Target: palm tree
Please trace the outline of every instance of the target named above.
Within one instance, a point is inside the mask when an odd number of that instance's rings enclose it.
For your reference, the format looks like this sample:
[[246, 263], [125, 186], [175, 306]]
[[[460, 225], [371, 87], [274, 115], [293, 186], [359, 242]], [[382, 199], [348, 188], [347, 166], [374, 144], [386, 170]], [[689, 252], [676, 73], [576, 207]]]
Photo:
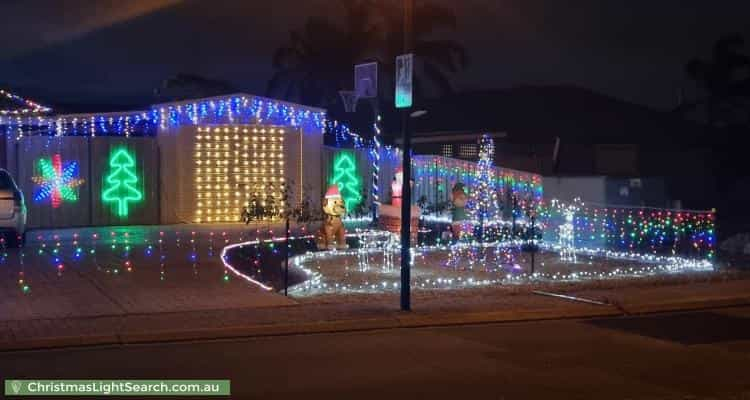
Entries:
[[[382, 99], [391, 99], [393, 95], [393, 79], [395, 68], [395, 57], [403, 52], [403, 11], [396, 0], [342, 0], [345, 13], [345, 22], [340, 26], [326, 19], [309, 18], [302, 31], [292, 31], [289, 43], [276, 50], [273, 59], [273, 66], [276, 71], [269, 82], [267, 94], [307, 104], [328, 107], [338, 102], [338, 90], [352, 87], [352, 65], [369, 59], [379, 61], [379, 87]], [[440, 93], [450, 93], [453, 89], [447, 74], [456, 72], [467, 65], [468, 60], [465, 49], [455, 41], [430, 39], [429, 35], [440, 29], [456, 30], [456, 17], [450, 9], [424, 2], [417, 5], [415, 12], [414, 34], [414, 51], [421, 63], [423, 75], [417, 74], [414, 97], [421, 98], [430, 84]]]
[[[745, 150], [743, 146], [737, 146], [737, 135], [745, 135], [750, 127], [750, 57], [742, 52], [744, 41], [740, 34], [730, 34], [720, 38], [714, 43], [710, 60], [705, 60], [696, 58], [689, 61], [685, 67], [687, 74], [696, 84], [701, 93], [701, 97], [694, 101], [683, 104], [677, 110], [681, 112], [696, 111], [703, 114], [703, 120], [712, 127], [710, 141], [714, 155], [712, 169], [723, 204], [722, 208], [726, 210], [740, 209], [746, 205], [733, 203], [734, 199], [742, 197], [736, 193], [737, 176], [748, 176], [748, 168], [745, 159]], [[726, 214], [733, 215], [731, 211]]]
[[340, 26], [326, 19], [314, 17], [308, 19], [301, 31], [291, 30], [289, 42], [275, 51], [272, 61], [273, 67], [276, 71], [268, 83], [267, 95], [300, 102], [305, 104], [328, 107], [338, 101], [338, 90], [350, 87], [352, 66], [367, 57], [377, 40], [377, 31], [371, 20], [370, 11], [373, 7], [373, 0], [340, 0], [345, 12], [345, 24]]
[[705, 108], [707, 122], [711, 125], [717, 125], [724, 126], [743, 123], [750, 124], [750, 117], [747, 113], [748, 105], [750, 101], [750, 57], [742, 53], [744, 39], [738, 34], [730, 34], [722, 37], [714, 43], [711, 60], [705, 60], [696, 58], [689, 61], [686, 65], [686, 72], [703, 93], [703, 97], [693, 102], [681, 105], [680, 111], [701, 108]]
[[[438, 94], [450, 94], [455, 90], [450, 82], [449, 75], [456, 73], [468, 65], [468, 58], [467, 53], [463, 46], [457, 42], [452, 40], [431, 39], [430, 35], [441, 30], [455, 31], [457, 27], [456, 17], [451, 9], [427, 2], [421, 2], [416, 5], [414, 12], [415, 17], [412, 30], [413, 52], [419, 61], [421, 68], [420, 73], [415, 74], [415, 97], [419, 98], [425, 96], [430, 86], [435, 90], [431, 92]], [[403, 1], [389, 0], [378, 4], [377, 13], [384, 24], [384, 42], [382, 48], [381, 58], [384, 75], [393, 79], [395, 72], [395, 60], [396, 56], [403, 53], [404, 30], [402, 9], [397, 4]], [[387, 90], [386, 99], [393, 96], [392, 84], [387, 86], [383, 85]]]

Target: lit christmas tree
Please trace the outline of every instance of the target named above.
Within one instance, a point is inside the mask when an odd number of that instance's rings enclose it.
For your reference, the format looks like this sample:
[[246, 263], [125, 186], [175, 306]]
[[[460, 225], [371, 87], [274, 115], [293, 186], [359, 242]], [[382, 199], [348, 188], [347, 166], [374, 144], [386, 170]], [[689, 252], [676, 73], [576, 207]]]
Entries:
[[480, 227], [479, 240], [483, 242], [490, 237], [485, 227], [491, 224], [497, 216], [499, 209], [495, 181], [493, 163], [495, 149], [493, 140], [489, 135], [485, 134], [479, 139], [479, 159], [475, 174], [474, 186], [471, 191], [470, 196], [470, 200], [467, 205], [472, 219]]
[[340, 152], [336, 157], [334, 161], [333, 172], [333, 176], [330, 182], [332, 184], [337, 184], [344, 200], [347, 211], [351, 212], [363, 200], [362, 195], [362, 181], [357, 171], [356, 159], [352, 153], [344, 152]]
[[135, 170], [135, 161], [134, 156], [126, 149], [122, 148], [113, 153], [109, 158], [110, 169], [105, 181], [105, 188], [102, 194], [102, 200], [106, 203], [114, 203], [114, 207], [118, 216], [123, 217], [128, 217], [130, 208], [128, 203], [143, 201], [143, 192], [138, 188], [140, 180]]

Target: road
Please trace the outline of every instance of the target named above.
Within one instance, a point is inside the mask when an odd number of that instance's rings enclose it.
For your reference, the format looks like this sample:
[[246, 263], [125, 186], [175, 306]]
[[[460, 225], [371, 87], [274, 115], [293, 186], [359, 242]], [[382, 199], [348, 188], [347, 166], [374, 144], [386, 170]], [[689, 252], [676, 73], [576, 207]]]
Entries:
[[231, 379], [233, 398], [357, 399], [366, 398], [458, 398], [549, 399], [558, 398], [623, 399], [750, 398], [750, 379], [747, 372], [750, 359], [750, 307], [682, 313], [589, 320], [568, 320], [409, 329], [272, 337], [232, 340], [63, 349], [0, 353], [0, 375], [4, 378], [86, 378], [195, 379], [202, 378]]

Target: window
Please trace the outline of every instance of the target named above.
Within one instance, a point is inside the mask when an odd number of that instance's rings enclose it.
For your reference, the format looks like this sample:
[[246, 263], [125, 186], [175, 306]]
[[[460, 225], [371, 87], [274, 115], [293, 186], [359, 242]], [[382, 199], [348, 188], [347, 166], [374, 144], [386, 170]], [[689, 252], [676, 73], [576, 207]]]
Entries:
[[477, 145], [475, 144], [461, 144], [459, 148], [459, 158], [470, 160], [476, 159], [478, 154]]
[[442, 156], [447, 157], [453, 157], [453, 145], [449, 144], [443, 144], [442, 147]]

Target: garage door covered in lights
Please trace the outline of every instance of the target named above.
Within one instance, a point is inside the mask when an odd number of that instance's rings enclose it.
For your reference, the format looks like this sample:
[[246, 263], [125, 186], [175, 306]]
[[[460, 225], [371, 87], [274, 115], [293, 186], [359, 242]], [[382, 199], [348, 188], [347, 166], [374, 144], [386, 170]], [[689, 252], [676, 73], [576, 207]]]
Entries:
[[195, 171], [194, 175], [196, 208], [194, 221], [199, 222], [237, 222], [241, 220], [242, 209], [251, 203], [259, 205], [277, 214], [283, 211], [283, 188], [285, 183], [284, 146], [284, 130], [279, 128], [256, 128], [236, 127], [199, 127], [195, 138], [194, 155]]

